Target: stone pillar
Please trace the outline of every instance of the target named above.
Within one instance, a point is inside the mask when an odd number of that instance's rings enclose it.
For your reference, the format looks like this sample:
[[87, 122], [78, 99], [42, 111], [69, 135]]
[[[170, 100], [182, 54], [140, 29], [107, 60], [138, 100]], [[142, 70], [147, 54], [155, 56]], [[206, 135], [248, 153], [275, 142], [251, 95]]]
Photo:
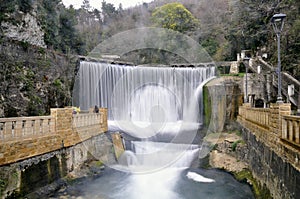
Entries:
[[62, 140], [61, 141], [63, 147], [66, 147], [71, 146], [75, 143], [73, 143], [74, 137], [72, 128], [73, 116], [73, 109], [71, 108], [54, 108], [56, 109], [51, 109], [51, 117], [52, 115], [55, 119], [55, 129], [57, 134], [61, 136]]
[[234, 62], [231, 63], [230, 70], [230, 74], [238, 74], [239, 72], [239, 62], [232, 61]]
[[291, 115], [291, 104], [289, 103], [280, 103], [279, 106], [279, 129], [280, 135], [279, 133], [280, 137], [282, 133], [282, 116], [285, 115]]
[[275, 135], [281, 136], [282, 134], [282, 116], [285, 115], [290, 115], [291, 113], [291, 104], [287, 103], [277, 103], [275, 104], [271, 104], [270, 107], [270, 126], [271, 132], [277, 134]]
[[101, 113], [100, 123], [102, 131], [104, 132], [108, 131], [108, 112], [107, 108], [99, 108], [99, 112]]
[[119, 132], [114, 132], [116, 133], [110, 134], [112, 135], [112, 139], [114, 148], [115, 155], [118, 160], [119, 158], [125, 150], [124, 147], [122, 138]]
[[270, 104], [270, 125], [269, 123], [270, 127], [270, 132], [275, 134], [278, 135], [279, 133], [279, 105], [275, 103], [276, 104]]
[[267, 94], [267, 102], [270, 102], [271, 100], [271, 88], [272, 86], [271, 73], [269, 72], [268, 71], [266, 76], [267, 82], [266, 86]]

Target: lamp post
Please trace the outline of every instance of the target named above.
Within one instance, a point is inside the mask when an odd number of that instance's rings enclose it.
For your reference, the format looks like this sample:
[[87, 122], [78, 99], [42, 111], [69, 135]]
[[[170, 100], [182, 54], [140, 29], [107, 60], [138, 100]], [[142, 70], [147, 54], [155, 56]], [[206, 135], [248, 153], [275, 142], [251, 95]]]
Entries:
[[245, 79], [245, 91], [244, 102], [247, 103], [248, 103], [248, 66], [250, 58], [246, 56], [243, 58], [243, 61], [248, 63], [244, 63], [245, 67], [246, 68]]
[[281, 13], [279, 14], [274, 14], [271, 20], [274, 31], [277, 37], [278, 56], [278, 90], [277, 103], [283, 103], [283, 101], [281, 91], [281, 86], [282, 88], [281, 81], [281, 67], [280, 50], [280, 36], [283, 29], [284, 24], [284, 20], [286, 17], [286, 15]]

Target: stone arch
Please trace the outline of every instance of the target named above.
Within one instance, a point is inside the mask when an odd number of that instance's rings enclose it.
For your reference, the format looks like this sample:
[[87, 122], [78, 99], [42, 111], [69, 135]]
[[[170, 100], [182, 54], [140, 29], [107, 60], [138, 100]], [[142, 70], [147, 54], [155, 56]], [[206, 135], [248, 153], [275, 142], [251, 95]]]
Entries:
[[168, 52], [173, 53], [185, 59], [189, 63], [201, 63], [214, 62], [205, 50], [205, 49], [194, 40], [188, 36], [178, 32], [167, 29], [159, 28], [151, 28], [148, 27], [144, 28], [139, 28], [126, 31], [117, 34], [109, 38], [98, 45], [88, 54], [89, 57], [98, 58], [102, 58], [101, 55], [116, 55], [121, 56], [135, 50], [142, 49], [160, 49]]
[[254, 106], [257, 108], [264, 108], [264, 100], [259, 98], [260, 99], [256, 99], [254, 103]]

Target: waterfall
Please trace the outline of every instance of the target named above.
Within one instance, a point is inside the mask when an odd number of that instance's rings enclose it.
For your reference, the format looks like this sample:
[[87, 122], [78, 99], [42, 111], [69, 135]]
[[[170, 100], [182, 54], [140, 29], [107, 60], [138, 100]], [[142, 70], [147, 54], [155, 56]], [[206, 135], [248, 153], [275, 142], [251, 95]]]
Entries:
[[201, 83], [215, 75], [215, 67], [182, 68], [160, 67], [148, 67], [128, 66], [84, 61], [80, 63], [80, 67], [75, 85], [73, 104], [80, 107], [84, 111], [96, 105], [108, 108], [108, 114], [109, 120], [118, 121], [133, 121], [133, 125], [141, 127], [150, 123], [167, 123], [180, 121], [184, 121], [202, 123], [202, 114], [199, 114], [200, 109], [199, 98], [196, 94], [197, 89], [199, 90]]
[[[181, 173], [190, 166], [201, 148], [196, 144], [192, 144], [203, 119], [202, 112], [202, 87], [205, 82], [214, 77], [215, 73], [215, 67], [180, 68], [162, 67], [128, 66], [84, 61], [80, 63], [80, 67], [75, 85], [74, 106], [80, 106], [81, 110], [87, 110], [95, 105], [108, 108], [109, 129], [113, 131], [118, 130], [136, 139], [135, 141], [130, 141], [131, 149], [124, 152], [118, 159], [118, 164], [110, 165], [114, 169], [130, 174], [125, 181], [126, 186], [120, 192], [116, 192], [112, 198], [122, 198], [125, 194], [128, 199], [145, 198], [152, 198], [173, 199], [180, 198], [175, 189], [178, 180], [182, 178]], [[186, 178], [200, 182], [213, 182], [213, 180], [189, 171]]]

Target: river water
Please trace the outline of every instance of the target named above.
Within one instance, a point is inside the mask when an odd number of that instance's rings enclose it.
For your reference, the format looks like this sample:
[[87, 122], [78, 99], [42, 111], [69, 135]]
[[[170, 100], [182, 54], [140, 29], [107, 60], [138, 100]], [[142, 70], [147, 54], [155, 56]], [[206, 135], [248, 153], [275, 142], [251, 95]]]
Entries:
[[113, 164], [103, 161], [107, 168], [95, 178], [88, 178], [79, 181], [66, 189], [56, 194], [55, 198], [116, 199], [228, 199], [254, 198], [250, 186], [238, 182], [228, 173], [212, 169], [208, 170], [199, 169], [197, 161], [202, 159], [209, 152], [202, 143], [203, 133], [199, 136], [199, 131], [202, 127], [203, 120], [202, 89], [203, 84], [215, 76], [215, 67], [192, 68], [146, 67], [123, 66], [89, 62], [82, 62], [74, 90], [74, 105], [79, 106], [84, 110], [94, 106], [104, 107], [108, 108], [109, 128], [113, 132], [118, 131], [123, 134], [126, 150], [118, 160], [118, 164]]

